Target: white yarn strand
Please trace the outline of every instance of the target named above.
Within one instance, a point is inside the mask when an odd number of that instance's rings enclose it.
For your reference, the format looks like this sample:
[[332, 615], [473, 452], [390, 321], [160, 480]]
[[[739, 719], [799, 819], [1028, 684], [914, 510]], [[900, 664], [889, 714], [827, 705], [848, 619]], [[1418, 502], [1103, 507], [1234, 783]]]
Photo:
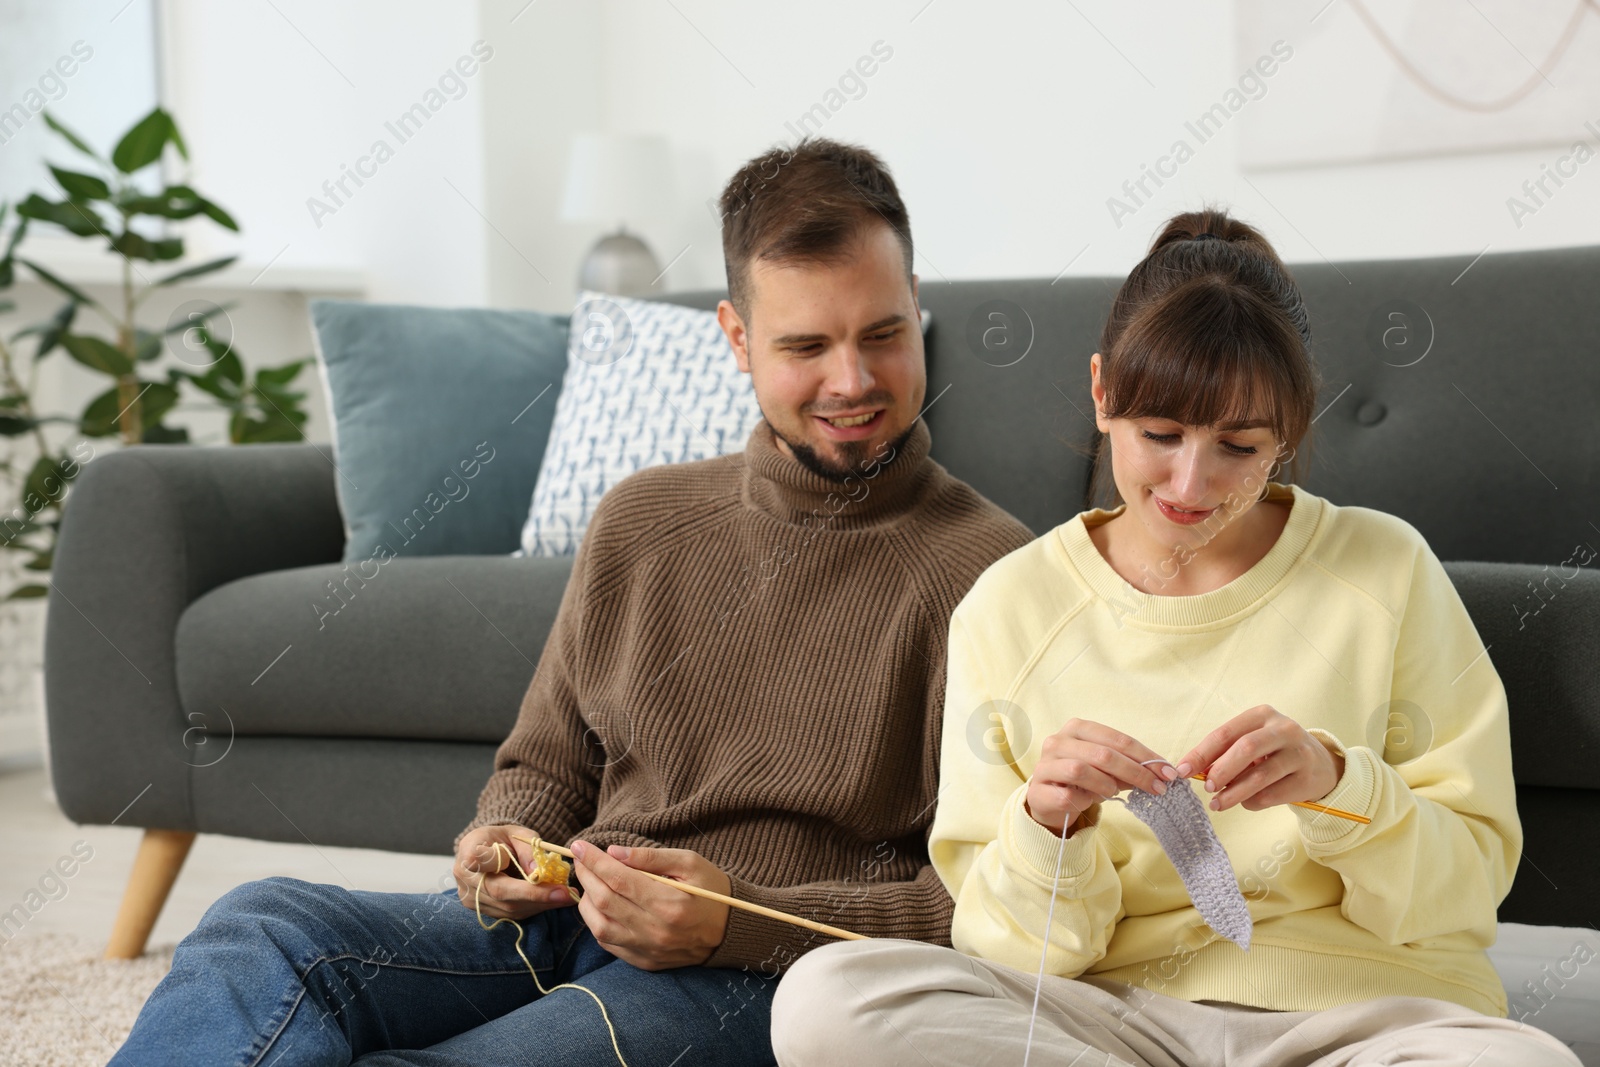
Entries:
[[1053, 915], [1058, 892], [1061, 869], [1068, 830], [1073, 820], [1067, 820], [1063, 826], [1051, 894], [1043, 940], [1044, 944], [1041, 956], [1024, 1057], [1023, 1067], [1027, 1067], [1031, 1053], [1031, 1046], [1034, 1033], [1053, 922]]
[[[1048, 908], [1041, 955], [1024, 1056], [1023, 1067], [1027, 1067], [1031, 1053], [1031, 1047], [1035, 1029], [1053, 923], [1053, 915], [1059, 889], [1060, 876], [1068, 830], [1073, 820], [1068, 820], [1063, 825], [1052, 887], [1051, 900]], [[1142, 761], [1141, 766], [1153, 763], [1171, 763], [1164, 759]], [[1111, 797], [1113, 801], [1121, 797]]]

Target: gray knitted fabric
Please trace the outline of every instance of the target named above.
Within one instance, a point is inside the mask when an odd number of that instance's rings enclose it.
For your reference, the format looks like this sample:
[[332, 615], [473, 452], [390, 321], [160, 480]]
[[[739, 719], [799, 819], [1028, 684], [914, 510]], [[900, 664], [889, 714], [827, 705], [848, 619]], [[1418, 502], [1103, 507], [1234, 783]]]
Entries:
[[1228, 856], [1199, 797], [1184, 777], [1168, 782], [1165, 794], [1158, 796], [1139, 789], [1130, 789], [1124, 803], [1138, 819], [1150, 826], [1177, 871], [1199, 913], [1217, 933], [1249, 951], [1253, 922]]

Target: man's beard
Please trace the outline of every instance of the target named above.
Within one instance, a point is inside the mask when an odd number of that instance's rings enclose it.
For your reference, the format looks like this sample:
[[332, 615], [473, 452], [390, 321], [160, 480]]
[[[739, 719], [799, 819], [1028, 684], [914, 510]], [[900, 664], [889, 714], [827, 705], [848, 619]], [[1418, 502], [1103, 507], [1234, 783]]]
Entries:
[[773, 425], [773, 433], [786, 444], [799, 463], [811, 472], [832, 482], [841, 483], [864, 473], [866, 467], [875, 463], [886, 465], [898, 457], [915, 428], [914, 423], [885, 446], [869, 455], [865, 441], [840, 442], [839, 446], [846, 459], [845, 465], [835, 465], [824, 460], [813, 447], [788, 439]]

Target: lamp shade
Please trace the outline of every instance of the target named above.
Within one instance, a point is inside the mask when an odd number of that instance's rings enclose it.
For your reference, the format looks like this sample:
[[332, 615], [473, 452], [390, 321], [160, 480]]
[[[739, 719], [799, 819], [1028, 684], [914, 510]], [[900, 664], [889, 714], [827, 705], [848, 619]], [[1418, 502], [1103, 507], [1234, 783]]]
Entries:
[[650, 218], [665, 213], [671, 204], [672, 156], [666, 139], [658, 136], [597, 134], [579, 134], [573, 142], [560, 216], [568, 221], [592, 221], [613, 224]]

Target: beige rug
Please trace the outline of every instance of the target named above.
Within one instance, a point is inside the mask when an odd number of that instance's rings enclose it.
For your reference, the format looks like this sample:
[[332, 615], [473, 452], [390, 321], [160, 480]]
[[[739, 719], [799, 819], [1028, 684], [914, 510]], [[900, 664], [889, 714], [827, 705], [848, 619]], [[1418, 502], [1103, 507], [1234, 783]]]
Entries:
[[150, 948], [143, 957], [129, 961], [110, 961], [99, 958], [104, 946], [64, 934], [42, 933], [20, 936], [0, 946], [0, 990], [6, 1002], [0, 1017], [0, 1067], [103, 1067], [126, 1038], [144, 1001], [170, 967], [173, 946]]

